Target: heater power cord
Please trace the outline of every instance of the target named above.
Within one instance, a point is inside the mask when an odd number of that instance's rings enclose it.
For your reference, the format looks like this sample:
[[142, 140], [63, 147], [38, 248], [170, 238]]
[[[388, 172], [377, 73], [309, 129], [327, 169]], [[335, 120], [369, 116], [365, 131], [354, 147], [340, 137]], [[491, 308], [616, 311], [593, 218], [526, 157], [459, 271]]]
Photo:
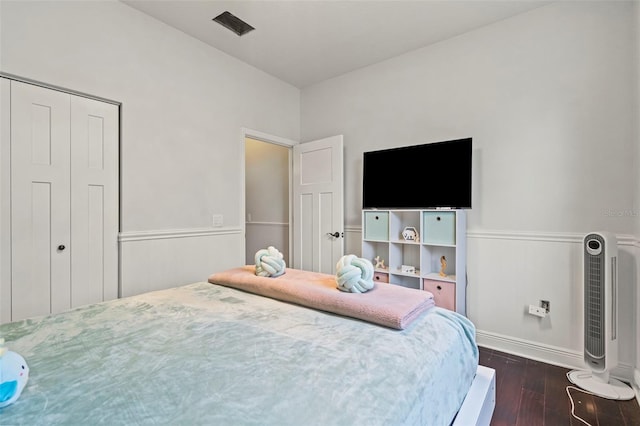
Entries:
[[590, 395], [597, 396], [597, 395], [574, 386], [568, 385], [567, 384], [566, 389], [565, 389], [571, 404], [571, 415], [575, 418], [583, 423], [588, 426], [592, 426], [592, 425], [580, 417], [575, 414], [575, 405], [572, 397], [569, 391], [569, 389], [577, 390], [577, 391], [585, 393]]

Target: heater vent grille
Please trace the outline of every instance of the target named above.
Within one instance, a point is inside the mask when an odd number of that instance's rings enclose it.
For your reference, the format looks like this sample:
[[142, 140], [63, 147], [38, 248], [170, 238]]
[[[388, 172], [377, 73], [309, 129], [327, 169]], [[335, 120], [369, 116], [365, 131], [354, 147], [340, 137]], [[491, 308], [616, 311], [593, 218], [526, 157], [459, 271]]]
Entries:
[[[605, 252], [602, 248], [597, 254], [592, 254], [587, 251], [588, 247], [585, 247], [584, 255], [585, 259], [584, 265], [585, 283], [584, 289], [585, 305], [585, 349], [591, 361], [596, 363], [604, 357], [605, 353], [605, 260]], [[589, 241], [595, 240], [599, 242], [601, 248], [604, 247], [604, 240], [601, 236], [591, 234], [585, 240], [589, 245]]]

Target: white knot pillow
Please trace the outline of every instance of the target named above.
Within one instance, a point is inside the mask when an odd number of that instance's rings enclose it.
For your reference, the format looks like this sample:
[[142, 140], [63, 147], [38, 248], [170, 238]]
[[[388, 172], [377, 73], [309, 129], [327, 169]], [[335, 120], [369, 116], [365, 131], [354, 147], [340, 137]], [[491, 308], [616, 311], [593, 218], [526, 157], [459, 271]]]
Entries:
[[259, 250], [255, 255], [255, 264], [256, 270], [255, 274], [258, 276], [267, 277], [277, 277], [285, 273], [286, 264], [283, 258], [283, 254], [274, 247], [270, 245], [268, 248]]
[[342, 291], [356, 293], [363, 293], [373, 288], [374, 284], [373, 279], [374, 269], [372, 264], [369, 260], [352, 255], [344, 255], [338, 262], [336, 266], [337, 271], [336, 276], [337, 288]]

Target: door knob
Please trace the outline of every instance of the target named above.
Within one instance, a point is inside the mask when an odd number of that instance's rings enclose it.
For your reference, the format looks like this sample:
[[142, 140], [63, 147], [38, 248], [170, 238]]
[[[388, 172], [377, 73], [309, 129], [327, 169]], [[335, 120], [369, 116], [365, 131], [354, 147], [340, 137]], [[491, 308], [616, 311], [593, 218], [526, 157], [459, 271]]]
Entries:
[[65, 248], [65, 245], [59, 245], [58, 248], [59, 251], [61, 251], [65, 250], [66, 246]]
[[337, 232], [331, 233], [327, 233], [328, 236], [332, 236], [332, 237], [336, 238], [340, 237], [340, 233], [336, 231]]

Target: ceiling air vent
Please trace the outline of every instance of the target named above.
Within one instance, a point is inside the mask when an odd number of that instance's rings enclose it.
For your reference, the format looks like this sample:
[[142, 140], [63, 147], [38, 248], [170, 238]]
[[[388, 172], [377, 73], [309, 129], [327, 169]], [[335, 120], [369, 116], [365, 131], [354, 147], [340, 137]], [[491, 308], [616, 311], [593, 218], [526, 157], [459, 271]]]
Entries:
[[213, 19], [213, 21], [217, 22], [223, 26], [237, 34], [239, 37], [255, 29], [253, 27], [227, 11], [225, 11]]

